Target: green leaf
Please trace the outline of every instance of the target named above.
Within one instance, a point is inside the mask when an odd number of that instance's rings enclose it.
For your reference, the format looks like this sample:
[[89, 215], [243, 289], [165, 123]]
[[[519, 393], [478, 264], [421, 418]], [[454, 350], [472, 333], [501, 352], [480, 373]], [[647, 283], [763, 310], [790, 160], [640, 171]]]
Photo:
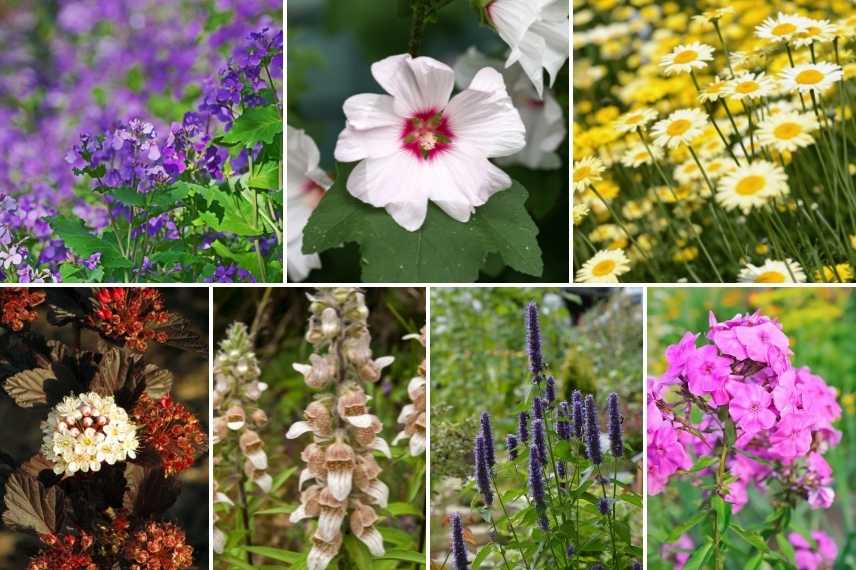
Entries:
[[84, 226], [80, 219], [62, 216], [56, 216], [50, 220], [50, 225], [71, 251], [80, 257], [86, 258], [97, 252], [102, 253], [101, 262], [102, 266], [109, 269], [126, 269], [132, 267], [132, 263], [121, 255], [119, 250], [110, 239], [93, 235]]
[[254, 167], [252, 175], [248, 179], [247, 186], [263, 190], [279, 190], [279, 163], [275, 162], [264, 162], [259, 165]]
[[255, 226], [251, 201], [242, 193], [227, 192], [215, 187], [203, 188], [201, 194], [209, 206], [208, 210], [200, 213], [199, 219], [216, 231], [227, 232], [246, 237], [254, 237], [262, 235], [261, 228]]
[[196, 184], [190, 183], [183, 181], [178, 181], [170, 187], [153, 192], [150, 198], [150, 205], [156, 208], [163, 209], [170, 209], [176, 207], [181, 201], [190, 196], [205, 193], [207, 187]]
[[212, 244], [212, 248], [218, 256], [226, 260], [232, 261], [242, 268], [253, 274], [257, 281], [261, 281], [261, 276], [259, 273], [259, 267], [255, 251], [247, 252], [234, 252], [227, 246], [219, 240], [215, 240]]
[[408, 503], [400, 502], [394, 502], [388, 504], [387, 510], [394, 516], [398, 517], [399, 516], [411, 515], [415, 516], [422, 517], [422, 510]]
[[496, 194], [465, 223], [458, 222], [430, 202], [425, 222], [419, 230], [410, 232], [399, 226], [384, 209], [373, 207], [353, 197], [346, 189], [346, 181], [355, 164], [337, 164], [337, 181], [325, 195], [311, 217], [304, 231], [304, 253], [318, 253], [352, 241], [361, 245], [362, 263], [362, 279], [367, 282], [474, 282], [489, 253], [499, 253], [507, 265], [520, 272], [539, 277], [543, 270], [541, 251], [536, 239], [538, 230], [526, 211], [525, 204], [528, 194], [516, 181], [511, 187]]
[[688, 560], [684, 567], [684, 570], [697, 570], [703, 567], [709, 556], [713, 545], [711, 542], [707, 542], [703, 546], [696, 550]]
[[275, 105], [248, 109], [236, 119], [230, 131], [222, 137], [222, 142], [229, 145], [240, 144], [250, 148], [258, 143], [272, 143], [275, 137], [283, 133], [283, 122], [282, 113]]
[[303, 555], [299, 553], [277, 548], [261, 546], [247, 546], [242, 549], [252, 553], [260, 555], [273, 560], [291, 563], [297, 562]]
[[762, 552], [767, 552], [769, 548], [765, 540], [756, 532], [748, 531], [737, 525], [731, 525], [730, 529], [742, 539], [749, 544]]
[[680, 537], [688, 532], [708, 516], [709, 511], [705, 510], [699, 510], [691, 517], [673, 529], [673, 530], [669, 535], [665, 542], [670, 543], [676, 542]]
[[391, 549], [386, 551], [384, 555], [378, 558], [380, 560], [398, 560], [418, 563], [424, 565], [426, 562], [426, 556], [425, 554], [403, 549]]
[[746, 570], [758, 570], [763, 562], [763, 554], [759, 552], [748, 561], [746, 565]]
[[710, 466], [718, 460], [718, 456], [706, 456], [701, 458], [694, 464], [690, 470], [692, 472], [700, 471]]
[[474, 559], [471, 566], [472, 570], [478, 570], [480, 566], [489, 555], [494, 551], [496, 547], [494, 543], [489, 543], [480, 549]]
[[731, 516], [731, 504], [726, 502], [718, 495], [713, 495], [711, 499], [711, 506], [716, 514], [720, 530], [720, 532], [725, 532], [728, 528]]
[[347, 534], [344, 539], [344, 547], [351, 561], [358, 570], [371, 570], [372, 562], [372, 557], [366, 546], [351, 534]]
[[146, 196], [129, 187], [109, 188], [103, 193], [112, 197], [126, 206], [144, 207], [146, 204]]

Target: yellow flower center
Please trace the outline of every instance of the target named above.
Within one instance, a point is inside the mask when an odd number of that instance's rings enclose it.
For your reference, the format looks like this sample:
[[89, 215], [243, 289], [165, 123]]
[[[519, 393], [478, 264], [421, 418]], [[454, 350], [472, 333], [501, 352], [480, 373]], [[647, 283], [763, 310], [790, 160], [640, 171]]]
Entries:
[[615, 261], [609, 259], [598, 262], [592, 269], [592, 274], [597, 277], [603, 277], [612, 273], [616, 266]]
[[797, 29], [795, 25], [791, 23], [781, 23], [777, 25], [772, 29], [772, 35], [782, 36], [786, 35], [791, 34]]
[[775, 128], [773, 132], [776, 138], [787, 140], [794, 138], [802, 132], [801, 128], [798, 124], [791, 122], [787, 123], [782, 123]]
[[667, 134], [674, 137], [680, 136], [689, 130], [692, 124], [689, 120], [683, 119], [678, 119], [671, 122], [668, 126], [666, 130]]
[[750, 196], [755, 194], [764, 189], [766, 182], [764, 177], [756, 175], [750, 175], [741, 179], [736, 186], [736, 193], [742, 196]]
[[635, 124], [639, 122], [642, 118], [641, 115], [637, 114], [633, 114], [628, 116], [627, 115], [626, 120], [627, 124]]
[[781, 272], [775, 271], [765, 271], [756, 277], [755, 282], [758, 283], [781, 283], [785, 282], [785, 276]]
[[574, 170], [573, 176], [574, 182], [579, 182], [589, 177], [591, 173], [590, 167], [586, 166], [580, 166]]
[[815, 69], [809, 69], [802, 71], [796, 75], [795, 79], [797, 83], [805, 85], [813, 85], [818, 83], [823, 80], [824, 76], [821, 72]]
[[698, 58], [698, 53], [693, 50], [687, 50], [680, 52], [674, 56], [674, 62], [680, 64], [685, 64], [693, 61]]
[[648, 155], [647, 152], [640, 152], [635, 156], [635, 160], [646, 160], [648, 159]]
[[749, 81], [744, 81], [737, 84], [735, 91], [742, 94], [747, 94], [756, 91], [760, 88], [760, 84], [753, 80], [747, 80]]

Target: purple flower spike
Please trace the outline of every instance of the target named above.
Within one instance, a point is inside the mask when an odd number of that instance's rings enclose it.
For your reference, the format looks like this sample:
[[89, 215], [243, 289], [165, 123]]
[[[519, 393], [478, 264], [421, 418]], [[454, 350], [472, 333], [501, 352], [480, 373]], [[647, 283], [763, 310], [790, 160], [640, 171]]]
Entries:
[[538, 458], [538, 452], [534, 444], [533, 444], [530, 450], [529, 465], [529, 490], [533, 500], [539, 513], [539, 526], [546, 531], [549, 527], [545, 512], [546, 508], [544, 482], [542, 478], [542, 466]]
[[485, 441], [483, 436], [479, 435], [476, 439], [475, 451], [474, 455], [475, 459], [475, 476], [478, 487], [486, 506], [491, 507], [493, 500], [493, 492], [491, 486], [488, 462], [487, 462]]
[[624, 451], [621, 427], [622, 419], [620, 414], [619, 399], [617, 393], [613, 392], [608, 397], [608, 418], [610, 445], [613, 457], [622, 457]]
[[468, 570], [467, 552], [463, 535], [463, 527], [460, 513], [453, 513], [451, 516], [452, 523], [450, 540], [451, 544], [452, 556], [455, 570]]
[[599, 512], [603, 515], [608, 515], [610, 511], [610, 500], [606, 497], [599, 498], [598, 507]]
[[572, 396], [572, 409], [573, 433], [578, 439], [582, 439], [584, 428], [584, 422], [583, 403], [582, 396], [579, 390], [575, 390]]
[[557, 475], [560, 480], [564, 480], [566, 476], [566, 465], [564, 461], [558, 460], [556, 463]]
[[533, 407], [532, 412], [535, 419], [544, 420], [544, 401], [540, 397], [536, 396], [533, 400]]
[[528, 443], [529, 439], [529, 429], [528, 431], [529, 416], [528, 412], [524, 411], [519, 413], [518, 418], [518, 438], [521, 443]]
[[491, 425], [490, 416], [486, 411], [481, 414], [480, 420], [481, 424], [481, 434], [484, 439], [486, 457], [489, 467], [492, 467], [496, 464], [494, 442]]
[[530, 370], [533, 375], [533, 381], [538, 381], [543, 370], [544, 366], [542, 355], [542, 344], [538, 314], [538, 307], [534, 302], [530, 302], [527, 307], [527, 316], [526, 320], [527, 330], [527, 348], [530, 366]]
[[563, 401], [559, 406], [558, 413], [558, 418], [556, 426], [556, 431], [559, 437], [564, 440], [569, 440], [571, 436], [571, 425], [569, 421], [570, 416], [568, 403]]
[[592, 395], [587, 395], [585, 401], [586, 427], [585, 431], [586, 439], [587, 456], [593, 465], [599, 465], [602, 461], [602, 453], [600, 443], [600, 435], [597, 414], [597, 410]]
[[544, 426], [544, 425], [542, 420], [537, 419], [533, 421], [533, 444], [535, 449], [537, 450], [539, 462], [542, 464], [546, 464], [547, 460]]
[[548, 376], [546, 383], [545, 394], [546, 401], [548, 405], [553, 403], [556, 399], [555, 386], [555, 381], [552, 376]]
[[509, 434], [506, 439], [506, 447], [508, 451], [510, 460], [514, 460], [517, 458], [518, 452], [517, 454], [518, 439], [515, 435]]

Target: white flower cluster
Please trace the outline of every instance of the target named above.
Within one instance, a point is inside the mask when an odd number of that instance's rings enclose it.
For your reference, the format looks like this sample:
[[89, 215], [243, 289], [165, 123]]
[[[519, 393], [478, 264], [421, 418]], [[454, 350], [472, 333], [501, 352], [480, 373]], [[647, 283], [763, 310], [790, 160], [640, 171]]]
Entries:
[[98, 472], [104, 462], [110, 465], [135, 457], [139, 444], [137, 437], [137, 427], [130, 421], [127, 411], [116, 405], [112, 396], [102, 396], [92, 392], [73, 396], [68, 396], [51, 411], [41, 426], [43, 434], [42, 453], [54, 465], [54, 473], [72, 475], [78, 472]]

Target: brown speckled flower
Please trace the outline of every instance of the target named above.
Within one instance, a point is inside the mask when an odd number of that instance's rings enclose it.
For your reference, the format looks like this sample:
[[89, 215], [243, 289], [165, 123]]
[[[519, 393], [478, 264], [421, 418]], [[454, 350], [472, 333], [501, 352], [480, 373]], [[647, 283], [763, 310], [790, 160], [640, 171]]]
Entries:
[[129, 565], [129, 570], [182, 570], [190, 567], [193, 562], [193, 548], [186, 544], [185, 532], [170, 522], [161, 523], [150, 521], [142, 528], [133, 533], [123, 549], [123, 554]]
[[84, 317], [84, 325], [98, 331], [103, 337], [119, 344], [125, 345], [138, 352], [145, 352], [150, 342], [164, 343], [169, 339], [165, 332], [156, 330], [157, 326], [166, 324], [173, 316], [170, 312], [166, 311], [162, 295], [158, 290], [151, 288], [102, 288], [97, 291], [92, 299], [93, 305], [92, 312]]
[[37, 317], [35, 307], [44, 301], [46, 295], [42, 292], [32, 292], [28, 288], [0, 288], [0, 324], [15, 332], [22, 330], [26, 322], [34, 321]]

